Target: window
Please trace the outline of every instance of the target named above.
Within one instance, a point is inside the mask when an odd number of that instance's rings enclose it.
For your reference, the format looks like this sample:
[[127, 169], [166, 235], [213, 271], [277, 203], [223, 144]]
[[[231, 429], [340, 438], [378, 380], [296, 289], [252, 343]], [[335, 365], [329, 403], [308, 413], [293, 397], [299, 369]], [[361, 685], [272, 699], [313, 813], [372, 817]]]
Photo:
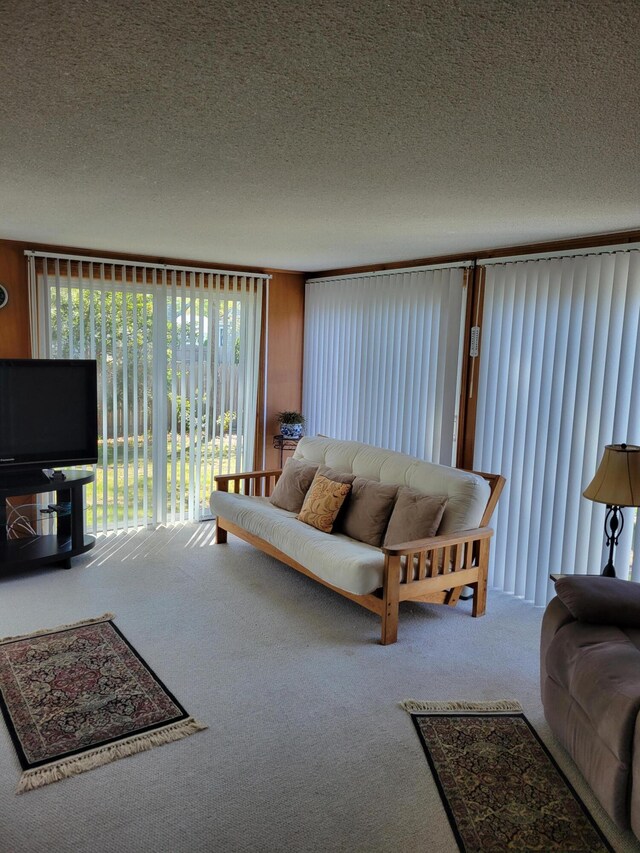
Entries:
[[98, 361], [100, 456], [93, 494], [88, 492], [88, 525], [95, 530], [120, 529], [159, 522], [193, 520], [207, 515], [214, 475], [252, 467], [255, 435], [262, 277], [99, 261], [42, 258], [37, 262], [31, 258], [35, 355], [53, 358], [94, 358]]

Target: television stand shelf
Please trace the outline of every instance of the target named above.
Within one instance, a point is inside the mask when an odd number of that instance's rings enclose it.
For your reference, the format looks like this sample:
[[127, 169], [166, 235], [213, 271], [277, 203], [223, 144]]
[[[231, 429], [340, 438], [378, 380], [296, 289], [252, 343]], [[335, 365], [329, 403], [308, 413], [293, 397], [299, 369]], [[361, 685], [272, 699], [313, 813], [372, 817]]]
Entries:
[[[70, 569], [71, 558], [91, 549], [95, 543], [95, 537], [84, 533], [83, 502], [83, 486], [94, 481], [94, 473], [80, 470], [70, 470], [65, 473], [65, 479], [45, 480], [39, 471], [25, 472], [19, 483], [13, 475], [10, 482], [0, 480], [0, 568], [18, 567], [29, 568], [49, 564], [58, 564]], [[55, 505], [68, 504], [70, 509], [69, 513], [57, 513], [56, 534], [30, 536], [13, 539], [8, 539], [7, 518], [7, 498], [39, 494], [56, 491]]]

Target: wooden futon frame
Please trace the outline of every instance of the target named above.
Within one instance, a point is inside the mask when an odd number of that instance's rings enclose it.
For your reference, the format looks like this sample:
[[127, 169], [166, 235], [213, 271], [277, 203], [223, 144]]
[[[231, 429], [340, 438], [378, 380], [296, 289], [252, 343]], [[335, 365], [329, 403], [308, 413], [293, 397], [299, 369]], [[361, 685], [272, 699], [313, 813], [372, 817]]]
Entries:
[[[413, 601], [456, 605], [465, 587], [471, 587], [473, 595], [472, 615], [476, 617], [485, 614], [486, 604], [489, 543], [494, 531], [487, 527], [505, 483], [504, 476], [474, 472], [487, 480], [491, 489], [489, 500], [478, 528], [442, 535], [382, 548], [384, 559], [383, 586], [373, 593], [365, 595], [354, 594], [328, 583], [269, 543], [227, 520], [217, 517], [215, 543], [225, 543], [229, 532], [381, 617], [381, 644], [393, 644], [397, 639], [399, 608], [400, 601]], [[218, 490], [256, 496], [270, 496], [282, 470], [267, 470], [255, 472], [215, 476]]]

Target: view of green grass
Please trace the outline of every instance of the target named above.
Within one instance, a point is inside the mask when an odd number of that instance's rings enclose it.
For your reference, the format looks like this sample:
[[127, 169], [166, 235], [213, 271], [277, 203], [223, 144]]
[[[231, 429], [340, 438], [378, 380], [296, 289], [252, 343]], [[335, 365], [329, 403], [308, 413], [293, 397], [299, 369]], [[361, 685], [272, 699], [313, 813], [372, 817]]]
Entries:
[[[98, 529], [103, 526], [106, 500], [106, 518], [108, 527], [122, 526], [125, 518], [125, 507], [129, 527], [137, 524], [143, 525], [152, 520], [153, 494], [151, 441], [147, 439], [147, 455], [145, 459], [145, 436], [130, 437], [127, 443], [127, 465], [124, 460], [125, 442], [121, 438], [115, 442], [111, 439], [106, 442], [106, 479], [103, 473], [104, 442], [99, 441], [99, 458], [95, 482], [86, 488], [87, 529], [91, 530], [95, 522]], [[174, 444], [169, 433], [167, 440], [166, 482], [167, 486], [167, 511], [169, 519], [174, 515], [176, 520], [180, 518], [181, 502], [186, 516], [188, 505], [188, 493], [192, 472], [189, 465], [190, 443], [188, 435], [183, 448], [180, 435]], [[214, 438], [201, 453], [200, 465], [201, 479], [198, 498], [199, 503], [206, 509], [209, 495], [214, 487], [213, 476], [219, 473], [226, 473], [235, 471], [237, 438], [234, 434]], [[133, 489], [135, 468], [137, 467], [137, 488]], [[135, 448], [138, 455], [137, 466], [133, 463]], [[175, 504], [172, 505], [172, 490], [175, 485]], [[147, 507], [145, 515], [145, 496]], [[196, 463], [195, 448], [193, 454]]]

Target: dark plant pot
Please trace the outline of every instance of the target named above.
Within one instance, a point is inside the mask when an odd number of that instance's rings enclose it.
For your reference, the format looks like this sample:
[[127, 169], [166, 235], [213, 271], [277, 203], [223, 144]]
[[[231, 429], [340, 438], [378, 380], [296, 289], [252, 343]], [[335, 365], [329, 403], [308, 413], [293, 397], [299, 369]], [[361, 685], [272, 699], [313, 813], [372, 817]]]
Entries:
[[296, 439], [302, 437], [302, 424], [298, 423], [294, 424], [286, 424], [282, 423], [280, 426], [280, 432], [283, 437], [286, 438]]

